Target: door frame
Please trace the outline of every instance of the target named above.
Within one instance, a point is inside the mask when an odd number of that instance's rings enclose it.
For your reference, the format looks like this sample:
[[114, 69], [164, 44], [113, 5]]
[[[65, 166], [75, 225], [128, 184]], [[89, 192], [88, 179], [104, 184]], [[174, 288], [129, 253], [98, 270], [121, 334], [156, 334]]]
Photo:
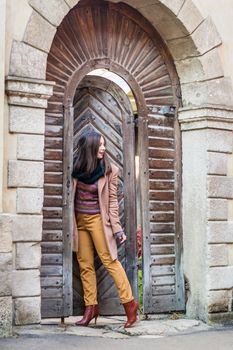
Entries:
[[[63, 212], [64, 218], [68, 226], [64, 238], [64, 271], [72, 271], [72, 251], [71, 247], [72, 229], [72, 221], [68, 214], [72, 209], [72, 200], [71, 195], [72, 191], [71, 170], [71, 165], [73, 161], [73, 146], [66, 141], [73, 132], [73, 101], [76, 89], [79, 84], [88, 73], [96, 69], [101, 68], [107, 69], [123, 78], [129, 85], [134, 95], [138, 110], [138, 137], [140, 165], [139, 172], [139, 185], [141, 196], [141, 218], [143, 237], [142, 235], [143, 245], [143, 251], [148, 251], [143, 256], [142, 262], [143, 276], [143, 311], [148, 314], [152, 308], [151, 302], [152, 298], [151, 275], [150, 267], [151, 263], [150, 246], [150, 227], [149, 194], [148, 140], [148, 109], [141, 89], [132, 75], [119, 65], [109, 59], [94, 59], [85, 63], [80, 69], [76, 70], [69, 80], [64, 96], [64, 130], [63, 149], [65, 154], [63, 165], [64, 176], [63, 185], [65, 189], [65, 194]], [[182, 248], [181, 204], [181, 148], [180, 131], [177, 117], [175, 117], [175, 151], [176, 155], [175, 168], [176, 179], [177, 185], [175, 191], [175, 195], [177, 202], [175, 213], [176, 230], [180, 230], [176, 234], [176, 256], [175, 267], [177, 279], [176, 287], [183, 285], [183, 275], [180, 267]], [[63, 273], [63, 282], [65, 287], [64, 304], [68, 309], [64, 311], [66, 315], [72, 310], [72, 284], [71, 277], [68, 273]], [[183, 310], [184, 306], [184, 290], [179, 289], [176, 294], [177, 298], [177, 309]], [[134, 277], [137, 273], [136, 266], [134, 269]], [[177, 105], [179, 100], [177, 97]]]
[[[136, 298], [138, 293], [137, 276], [137, 244], [136, 229], [137, 225], [136, 218], [136, 189], [135, 166], [135, 127], [133, 111], [129, 98], [127, 95], [117, 83], [101, 76], [91, 75], [86, 75], [78, 85], [76, 89], [88, 88], [101, 90], [111, 96], [117, 104], [119, 108], [122, 122], [121, 123], [122, 132], [121, 136], [122, 140], [123, 160], [123, 165], [124, 193], [124, 229], [127, 235], [127, 239], [123, 247], [125, 263], [126, 272], [132, 288], [133, 294]], [[115, 314], [121, 314], [124, 312], [122, 307], [119, 302], [116, 306]], [[107, 312], [102, 310], [104, 305], [100, 304], [100, 311]], [[75, 106], [74, 108], [73, 118], [75, 121]], [[113, 314], [112, 310], [108, 310], [108, 314]]]
[[[104, 68], [109, 70], [125, 79], [124, 72], [119, 75], [119, 70], [124, 70], [120, 67], [114, 71], [111, 66], [110, 62], [106, 63], [96, 59], [91, 62], [87, 62], [80, 70], [75, 71], [68, 84], [64, 96], [63, 108], [64, 116], [63, 153], [64, 151], [63, 164], [63, 233], [63, 244], [64, 248], [63, 257], [63, 273], [64, 299], [64, 317], [72, 315], [73, 305], [72, 280], [72, 242], [73, 222], [72, 217], [73, 209], [72, 186], [72, 177], [71, 177], [73, 161], [73, 125], [74, 121], [73, 106], [73, 101], [76, 90], [79, 85], [88, 73], [98, 68]], [[138, 278], [137, 273], [137, 264], [135, 264], [135, 257], [137, 253], [136, 242], [136, 202], [134, 213], [131, 213], [131, 220], [126, 220], [127, 227], [132, 232], [135, 225], [135, 239], [127, 240], [126, 243], [126, 272], [132, 282], [132, 290], [134, 295], [137, 296], [138, 292], [138, 286], [137, 282]], [[122, 120], [127, 119], [126, 124], [134, 125], [133, 115], [129, 119], [126, 111], [122, 110]], [[132, 140], [132, 135], [129, 135], [131, 139], [133, 142], [134, 152], [130, 152], [128, 147], [127, 156], [131, 158], [135, 156], [135, 139]], [[135, 166], [132, 172], [128, 173], [128, 177], [130, 177], [130, 181], [134, 181], [134, 188], [136, 188], [135, 179]], [[133, 192], [133, 186], [129, 186], [130, 190], [129, 199], [136, 195]], [[125, 205], [130, 206], [129, 201], [126, 201]]]

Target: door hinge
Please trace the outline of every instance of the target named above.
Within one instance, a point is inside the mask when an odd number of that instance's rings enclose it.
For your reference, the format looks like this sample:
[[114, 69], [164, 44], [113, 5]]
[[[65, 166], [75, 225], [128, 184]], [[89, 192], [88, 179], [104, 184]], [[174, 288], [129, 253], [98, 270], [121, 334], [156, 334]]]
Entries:
[[175, 108], [174, 106], [170, 106], [164, 105], [166, 106], [153, 106], [149, 107], [150, 111], [153, 113], [160, 114], [158, 115], [163, 115], [167, 117], [174, 117], [175, 113]]

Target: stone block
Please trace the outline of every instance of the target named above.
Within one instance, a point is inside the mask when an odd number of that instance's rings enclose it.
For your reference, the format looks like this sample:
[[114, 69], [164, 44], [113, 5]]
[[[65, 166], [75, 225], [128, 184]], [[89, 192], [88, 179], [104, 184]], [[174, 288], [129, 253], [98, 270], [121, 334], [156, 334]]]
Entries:
[[228, 199], [227, 201], [228, 205], [228, 215], [227, 217], [229, 221], [233, 220], [233, 198], [232, 200]]
[[227, 266], [228, 264], [227, 244], [217, 244], [211, 245], [213, 244], [209, 245], [208, 246], [208, 265], [211, 266]]
[[233, 142], [232, 131], [224, 130], [218, 130], [210, 129], [212, 130], [208, 130], [207, 137], [207, 150], [210, 151], [232, 153], [233, 147]]
[[13, 41], [11, 52], [10, 63], [10, 67], [9, 74], [15, 76], [23, 77], [27, 77], [39, 79], [45, 79], [46, 72], [47, 54], [22, 42]]
[[46, 98], [41, 98], [34, 96], [30, 96], [30, 94], [23, 96], [18, 95], [20, 94], [16, 94], [14, 95], [10, 95], [8, 98], [8, 104], [10, 105], [23, 106], [37, 108], [46, 109], [48, 105], [47, 100]]
[[0, 296], [10, 296], [12, 292], [12, 286], [11, 288], [12, 279], [11, 281], [12, 275], [11, 277], [12, 267], [12, 253], [0, 253], [0, 282], [1, 280], [0, 287]]
[[210, 175], [207, 178], [208, 193], [208, 197], [219, 198], [227, 198], [232, 199], [233, 197], [233, 177], [218, 176]]
[[[49, 22], [55, 26], [58, 26], [64, 18], [69, 11], [70, 9], [67, 3], [69, 4], [69, 2], [64, 0], [49, 0], [51, 1], [43, 0], [29, 0], [29, 4], [39, 13], [40, 13], [42, 17], [46, 18]], [[73, 2], [73, 4], [75, 4], [79, 1], [70, 1], [70, 5]], [[27, 27], [26, 34], [27, 34], [28, 29]]]
[[208, 199], [207, 212], [207, 219], [210, 220], [227, 220], [228, 218], [228, 200], [226, 199]]
[[218, 33], [215, 25], [210, 17], [207, 17], [197, 28], [192, 34], [192, 38], [196, 46], [201, 54], [203, 54], [215, 47], [220, 45], [222, 42], [219, 33]]
[[175, 65], [176, 63], [176, 61], [188, 58], [189, 57], [194, 57], [199, 55], [199, 51], [198, 50], [194, 44], [190, 36], [186, 36], [188, 37], [179, 38], [171, 40], [168, 40], [167, 43], [169, 49], [175, 61]]
[[208, 174], [217, 175], [227, 175], [228, 156], [227, 154], [222, 153], [208, 152]]
[[227, 175], [229, 176], [233, 176], [233, 154], [228, 154], [228, 158], [227, 171]]
[[13, 217], [12, 215], [4, 214], [1, 213], [0, 216], [0, 252], [2, 253], [12, 252], [12, 229]]
[[227, 106], [231, 107], [233, 104], [233, 96], [232, 83], [229, 77], [222, 77], [222, 78], [210, 80], [208, 82], [208, 97], [207, 102], [208, 104], [219, 105]]
[[80, 0], [65, 0], [67, 4], [68, 4], [70, 8], [74, 7], [79, 1]]
[[184, 0], [160, 0], [160, 4], [161, 3], [167, 7], [165, 8], [167, 8], [171, 11], [176, 15], [178, 14], [184, 2]]
[[233, 288], [233, 266], [226, 266], [222, 267], [210, 267], [209, 270], [209, 284], [208, 289], [210, 290], [225, 289], [229, 289]]
[[185, 83], [189, 83], [218, 78], [223, 77], [224, 73], [223, 74], [222, 66], [219, 55], [217, 49], [213, 49], [202, 56], [196, 57], [187, 58], [182, 60], [175, 61], [176, 68], [180, 79], [181, 84]]
[[[207, 135], [207, 150], [212, 151], [230, 153], [231, 155], [232, 143], [232, 136], [233, 126], [230, 121], [233, 117], [233, 112], [230, 108], [213, 106], [204, 107], [206, 106], [193, 106], [183, 107], [179, 108], [178, 113], [178, 119], [181, 126], [181, 130], [193, 130], [206, 129]], [[228, 142], [222, 142], [226, 140]], [[232, 170], [232, 176], [233, 174], [233, 168]], [[227, 145], [227, 149], [225, 148]]]
[[205, 79], [205, 74], [200, 60], [197, 56], [192, 58], [188, 58], [183, 60], [179, 60], [175, 62], [176, 67], [178, 75], [180, 79], [180, 84], [187, 83], [198, 81]]
[[18, 325], [35, 324], [40, 323], [41, 319], [41, 298], [39, 297], [33, 297], [29, 298], [19, 298], [15, 299], [14, 305], [15, 313], [15, 324]]
[[11, 187], [43, 187], [44, 179], [44, 166], [43, 162], [24, 161], [18, 160], [9, 160], [8, 165], [8, 186]]
[[229, 244], [227, 245], [228, 255], [228, 265], [233, 266], [233, 244]]
[[43, 189], [20, 188], [19, 188], [17, 190], [16, 207], [17, 205], [17, 213], [34, 214], [40, 214], [42, 213], [43, 201]]
[[16, 246], [16, 269], [25, 269], [40, 268], [41, 260], [41, 250], [40, 243], [36, 242], [32, 242], [28, 243], [17, 243]]
[[6, 87], [5, 89], [8, 96], [8, 105], [16, 105], [36, 108], [40, 108], [42, 109], [47, 108], [47, 102], [48, 98], [52, 95], [53, 90], [54, 82], [43, 80], [39, 80], [31, 78], [27, 78], [7, 76], [6, 81]]
[[26, 160], [39, 160], [43, 161], [44, 159], [44, 136], [40, 135], [32, 135], [22, 134], [17, 136], [17, 159]]
[[42, 225], [43, 219], [42, 215], [28, 215], [24, 214], [26, 215], [15, 215], [14, 217], [12, 230], [13, 240], [15, 242], [23, 241], [27, 241], [40, 242], [42, 238]]
[[[152, 23], [156, 28], [160, 34], [164, 39], [165, 40], [169, 40], [182, 37], [187, 36], [189, 33], [186, 28], [182, 24], [176, 17], [172, 17], [168, 11], [164, 10], [164, 6], [160, 5], [162, 4], [156, 4], [140, 7], [140, 13]], [[163, 24], [166, 23], [166, 26]]]
[[178, 15], [178, 17], [183, 24], [186, 28], [190, 34], [198, 27], [203, 20], [203, 16], [202, 15], [192, 0], [186, 0], [180, 11]]
[[17, 133], [40, 134], [44, 134], [45, 130], [45, 112], [43, 109], [37, 108], [24, 107], [16, 106], [10, 106], [9, 109], [9, 131], [12, 132]]
[[15, 297], [22, 297], [39, 296], [41, 292], [40, 287], [40, 274], [38, 269], [33, 269], [31, 270], [13, 270], [12, 273], [12, 296]]
[[182, 98], [183, 103], [184, 107], [193, 105], [194, 106], [202, 105], [206, 103], [207, 103], [208, 93], [208, 83], [206, 82], [192, 82], [194, 83], [181, 84]]
[[189, 105], [197, 106], [209, 104], [229, 106], [233, 105], [233, 98], [232, 87], [228, 78], [224, 77], [224, 78], [209, 80], [201, 82], [194, 82], [185, 84], [181, 84], [183, 105], [186, 106], [191, 106]]
[[227, 312], [209, 313], [208, 317], [208, 321], [214, 323], [218, 323], [218, 325], [220, 324], [224, 325], [232, 323], [233, 317], [233, 312], [229, 311]]
[[222, 77], [224, 76], [224, 72], [222, 67], [222, 63], [220, 58], [218, 49], [216, 48], [213, 49], [203, 55], [199, 58], [203, 68], [205, 75], [205, 79], [210, 79]]
[[207, 238], [209, 243], [233, 243], [233, 221], [229, 221], [227, 222], [208, 222], [207, 227]]
[[[48, 22], [36, 12], [33, 12], [28, 22], [24, 37], [24, 42], [43, 51], [48, 52], [49, 52], [52, 41], [56, 31], [56, 28]], [[46, 1], [47, 4], [50, 4], [51, 2]], [[53, 13], [55, 12], [51, 12], [49, 13]]]
[[12, 297], [10, 296], [6, 297], [0, 297], [0, 338], [3, 337], [8, 337], [12, 336], [12, 321], [13, 317], [12, 306]]
[[208, 312], [212, 313], [219, 312], [227, 312], [229, 308], [231, 297], [231, 291], [227, 290], [221, 290], [217, 291], [209, 291], [207, 301], [208, 299]]

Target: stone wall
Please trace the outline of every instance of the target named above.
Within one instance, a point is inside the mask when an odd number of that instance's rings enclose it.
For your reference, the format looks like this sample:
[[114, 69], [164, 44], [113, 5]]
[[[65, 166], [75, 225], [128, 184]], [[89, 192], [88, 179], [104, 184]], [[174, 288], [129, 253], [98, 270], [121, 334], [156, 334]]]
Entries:
[[11, 216], [2, 214], [3, 208], [3, 200], [2, 196], [3, 188], [3, 176], [4, 142], [4, 128], [5, 124], [4, 117], [4, 92], [5, 56], [5, 42], [6, 6], [6, 1], [0, 1], [0, 38], [1, 36], [0, 45], [0, 282], [0, 337], [10, 336], [12, 333], [12, 287], [11, 283], [12, 275], [12, 220]]
[[47, 106], [47, 100], [52, 93], [53, 88], [53, 84], [45, 81], [33, 79], [12, 77], [7, 77], [6, 84], [6, 91], [8, 96], [9, 110], [9, 132], [15, 136], [16, 140], [16, 146], [15, 159], [8, 159], [8, 188], [14, 190], [16, 205], [15, 213], [11, 215], [12, 225], [13, 258], [12, 281], [13, 315], [13, 321], [16, 325], [40, 323], [41, 319], [41, 292], [40, 281], [41, 249], [40, 245], [42, 234], [42, 217], [43, 195], [44, 171], [44, 143], [45, 121], [45, 109]]
[[205, 320], [226, 321], [232, 318], [233, 266], [232, 254], [233, 240], [232, 202], [233, 198], [233, 132], [233, 111], [225, 109], [210, 108], [200, 109], [181, 109], [179, 119], [181, 123], [183, 148], [183, 217], [184, 243], [184, 266], [185, 276], [189, 283], [189, 287], [187, 307], [187, 316], [199, 317]]
[[1, 184], [3, 183], [3, 167], [4, 147], [4, 94], [5, 88], [4, 84], [5, 76], [5, 20], [6, 12], [5, 5], [6, 7], [5, 1], [1, 1], [0, 4], [0, 38], [1, 36], [0, 45], [0, 212], [2, 212], [2, 193], [3, 189]]
[[6, 336], [10, 336], [12, 333], [12, 271], [13, 267], [12, 248], [12, 216], [0, 214], [0, 282], [1, 280], [0, 287], [0, 337]]

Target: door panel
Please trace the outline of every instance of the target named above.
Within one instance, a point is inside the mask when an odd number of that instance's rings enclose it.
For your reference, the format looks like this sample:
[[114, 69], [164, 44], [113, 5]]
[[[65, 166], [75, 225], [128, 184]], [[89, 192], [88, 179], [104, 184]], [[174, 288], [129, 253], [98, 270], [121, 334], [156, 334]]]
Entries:
[[[156, 113], [150, 113], [147, 126], [143, 129], [144, 136], [147, 140], [148, 172], [146, 183], [148, 194], [145, 200], [149, 203], [143, 215], [143, 223], [147, 222], [147, 227], [143, 226], [145, 231], [150, 232], [150, 236], [144, 235], [144, 264], [143, 268], [146, 281], [145, 285], [143, 298], [144, 302], [144, 309], [146, 313], [157, 313], [171, 311], [183, 310], [184, 306], [183, 291], [184, 283], [180, 268], [180, 256], [181, 252], [179, 239], [180, 235], [179, 216], [177, 212], [179, 205], [179, 199], [177, 196], [177, 185], [178, 187], [177, 175], [178, 167], [176, 158], [177, 154], [175, 128], [176, 119], [174, 115], [167, 116]], [[145, 191], [145, 186], [141, 191]], [[149, 263], [150, 269], [147, 268]]]
[[[84, 79], [76, 91], [74, 102], [74, 155], [76, 150], [77, 139], [83, 131], [93, 129], [103, 134], [107, 142], [107, 153], [113, 163], [117, 165], [119, 169], [119, 178], [118, 195], [120, 219], [127, 236], [128, 241], [131, 245], [131, 236], [136, 234], [135, 218], [133, 223], [134, 228], [129, 231], [129, 225], [126, 221], [129, 216], [127, 211], [128, 207], [127, 196], [129, 184], [129, 180], [125, 180], [124, 174], [128, 173], [130, 169], [134, 169], [134, 124], [127, 122], [132, 115], [130, 104], [125, 94], [123, 101], [119, 102], [120, 98], [123, 93], [116, 85], [101, 77], [89, 76]], [[113, 280], [102, 264], [96, 253], [95, 255], [95, 264], [97, 279], [98, 301], [101, 314], [107, 315], [116, 314], [123, 314], [123, 309]], [[73, 260], [73, 315], [82, 314], [84, 306], [83, 301], [83, 292], [79, 274], [79, 268], [74, 253]], [[117, 248], [119, 259], [131, 278], [130, 270], [130, 266], [127, 266], [127, 250], [125, 244]], [[130, 199], [132, 212], [135, 212], [135, 193]], [[133, 251], [134, 257], [134, 263], [130, 265], [136, 265], [136, 246]], [[131, 177], [132, 181], [130, 186], [134, 186], [134, 170]], [[133, 156], [127, 158], [129, 146]], [[131, 135], [131, 143], [126, 142], [125, 138]], [[137, 281], [131, 279], [131, 285], [136, 284]], [[132, 240], [135, 245], [135, 239]]]

